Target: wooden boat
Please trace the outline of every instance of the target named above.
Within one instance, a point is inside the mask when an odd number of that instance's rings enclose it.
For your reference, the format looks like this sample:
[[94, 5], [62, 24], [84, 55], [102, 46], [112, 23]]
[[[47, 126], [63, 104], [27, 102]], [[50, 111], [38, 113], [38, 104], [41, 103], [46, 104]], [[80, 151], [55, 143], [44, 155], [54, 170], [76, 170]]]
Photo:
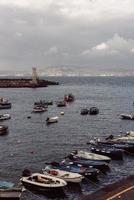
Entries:
[[75, 99], [74, 95], [70, 94], [64, 96], [64, 101], [69, 103], [74, 101]]
[[56, 117], [48, 117], [46, 120], [47, 125], [54, 123], [57, 123], [58, 121], [58, 116], [54, 116]]
[[0, 199], [3, 200], [19, 200], [21, 196], [22, 190], [21, 188], [13, 188], [9, 189], [0, 189]]
[[56, 177], [53, 177], [49, 175], [37, 173], [33, 173], [33, 174], [27, 177], [22, 177], [21, 180], [22, 184], [27, 188], [38, 190], [46, 190], [44, 191], [51, 190], [65, 187], [68, 184], [65, 181]]
[[84, 177], [81, 175], [77, 173], [68, 172], [63, 170], [51, 168], [47, 166], [44, 170], [43, 168], [43, 173], [47, 175], [49, 175], [65, 180], [66, 182], [79, 183], [81, 182]]
[[121, 119], [128, 120], [134, 120], [134, 115], [132, 114], [122, 114], [120, 115]]
[[11, 118], [10, 114], [2, 114], [4, 115], [0, 115], [0, 121], [7, 120]]
[[76, 151], [72, 151], [71, 154], [77, 156], [79, 158], [80, 158], [96, 161], [101, 161], [110, 162], [111, 160], [112, 159], [106, 156], [100, 155], [90, 152], [88, 152], [80, 150], [74, 150]]
[[8, 132], [8, 126], [2, 125], [0, 125], [0, 135], [6, 135]]

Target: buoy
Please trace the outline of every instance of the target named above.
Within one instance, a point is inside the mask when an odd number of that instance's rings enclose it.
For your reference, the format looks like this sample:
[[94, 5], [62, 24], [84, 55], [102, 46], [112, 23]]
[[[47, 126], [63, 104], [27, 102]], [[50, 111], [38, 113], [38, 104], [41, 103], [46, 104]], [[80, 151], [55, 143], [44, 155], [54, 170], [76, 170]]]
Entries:
[[64, 115], [64, 112], [60, 112], [61, 115]]

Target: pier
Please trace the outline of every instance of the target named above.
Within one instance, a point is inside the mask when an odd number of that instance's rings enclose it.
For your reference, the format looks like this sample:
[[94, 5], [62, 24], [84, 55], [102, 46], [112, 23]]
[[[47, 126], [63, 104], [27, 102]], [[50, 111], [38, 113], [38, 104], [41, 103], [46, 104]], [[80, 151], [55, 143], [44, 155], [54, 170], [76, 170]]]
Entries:
[[7, 79], [3, 78], [3, 80], [1, 77], [0, 82], [0, 88], [21, 88], [25, 87], [30, 88], [45, 87], [47, 87], [49, 85], [57, 85], [60, 83], [56, 82], [47, 80], [39, 79], [36, 71], [36, 68], [33, 68], [32, 78], [31, 79], [29, 78], [5, 78]]

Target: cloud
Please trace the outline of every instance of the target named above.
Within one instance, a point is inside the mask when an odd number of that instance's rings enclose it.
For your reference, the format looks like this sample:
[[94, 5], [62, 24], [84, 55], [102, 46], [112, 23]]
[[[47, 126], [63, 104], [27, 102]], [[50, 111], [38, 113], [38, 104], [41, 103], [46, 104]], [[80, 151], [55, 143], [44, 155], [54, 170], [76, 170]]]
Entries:
[[93, 53], [97, 55], [99, 54], [100, 55], [105, 55], [116, 54], [125, 52], [130, 53], [130, 52], [134, 52], [134, 40], [130, 39], [126, 39], [117, 34], [113, 34], [115, 35], [110, 39], [105, 42], [103, 42], [95, 46], [90, 49], [87, 49], [82, 52], [82, 55], [89, 55]]

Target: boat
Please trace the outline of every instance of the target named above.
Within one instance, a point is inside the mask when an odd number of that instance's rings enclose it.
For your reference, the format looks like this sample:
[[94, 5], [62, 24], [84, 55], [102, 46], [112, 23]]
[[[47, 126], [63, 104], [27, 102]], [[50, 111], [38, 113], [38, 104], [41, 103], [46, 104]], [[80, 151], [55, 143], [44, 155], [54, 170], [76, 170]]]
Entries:
[[65, 107], [66, 106], [66, 102], [64, 101], [58, 101], [57, 103], [57, 107]]
[[35, 106], [33, 109], [32, 113], [41, 113], [47, 111], [47, 109], [40, 106]]
[[23, 177], [20, 179], [22, 184], [25, 186], [23, 187], [29, 188], [35, 190], [40, 190], [38, 191], [42, 190], [47, 191], [51, 190], [50, 191], [54, 189], [59, 189], [64, 187], [68, 184], [65, 181], [56, 177], [53, 177], [49, 175], [37, 173], [34, 173], [29, 176]]
[[70, 92], [70, 94], [64, 96], [64, 101], [69, 103], [74, 101], [75, 99], [74, 94], [73, 96]]
[[54, 123], [57, 123], [59, 118], [57, 117], [59, 116], [54, 116], [56, 117], [47, 117], [46, 121], [47, 125]]
[[8, 132], [8, 126], [2, 125], [0, 125], [0, 135], [6, 135]]
[[10, 109], [11, 107], [11, 103], [5, 98], [1, 97], [0, 100], [0, 109]]
[[134, 120], [134, 115], [132, 114], [122, 114], [120, 115], [121, 119], [128, 120]]
[[93, 147], [92, 146], [90, 150], [93, 154], [94, 153], [110, 157], [112, 160], [123, 160], [124, 150], [121, 149], [117, 149], [113, 147], [114, 148], [110, 147], [102, 147], [98, 145], [97, 145]]
[[76, 173], [81, 175], [86, 178], [93, 180], [97, 180], [97, 177], [100, 172], [100, 171], [92, 167], [83, 167], [83, 166], [79, 164], [80, 165], [77, 165], [72, 162], [70, 162], [66, 163], [64, 159], [61, 163], [57, 162], [45, 163], [48, 165], [49, 165], [50, 168], [57, 169], [73, 173]]
[[80, 114], [83, 115], [87, 115], [89, 112], [90, 111], [86, 108], [83, 109], [82, 108]]
[[99, 114], [99, 109], [96, 107], [91, 107], [89, 110], [89, 114], [91, 115], [95, 115]]
[[99, 161], [94, 161], [92, 160], [79, 158], [75, 156], [70, 155], [68, 158], [70, 159], [68, 160], [66, 159], [67, 162], [73, 162], [73, 164], [79, 165], [79, 164], [83, 166], [84, 167], [92, 167], [97, 169], [104, 173], [107, 171], [111, 170], [110, 169], [108, 164], [102, 161], [101, 162]]
[[21, 196], [22, 190], [21, 188], [14, 188], [10, 189], [0, 189], [0, 199], [3, 200], [19, 200]]
[[0, 199], [3, 200], [19, 200], [22, 192], [22, 188], [18, 187], [14, 187], [14, 183], [5, 181], [0, 181]]
[[76, 183], [80, 183], [84, 177], [81, 175], [77, 173], [68, 172], [63, 170], [51, 168], [50, 166], [46, 166], [44, 170], [43, 168], [43, 173], [47, 175], [49, 175], [65, 180], [67, 182]]
[[90, 160], [95, 161], [99, 161], [110, 162], [111, 160], [112, 159], [106, 156], [100, 155], [90, 152], [88, 152], [80, 150], [75, 150], [73, 151], [72, 151], [70, 155], [73, 155], [79, 158], [87, 159]]
[[4, 114], [0, 115], [0, 121], [7, 120], [11, 118], [10, 114]]

